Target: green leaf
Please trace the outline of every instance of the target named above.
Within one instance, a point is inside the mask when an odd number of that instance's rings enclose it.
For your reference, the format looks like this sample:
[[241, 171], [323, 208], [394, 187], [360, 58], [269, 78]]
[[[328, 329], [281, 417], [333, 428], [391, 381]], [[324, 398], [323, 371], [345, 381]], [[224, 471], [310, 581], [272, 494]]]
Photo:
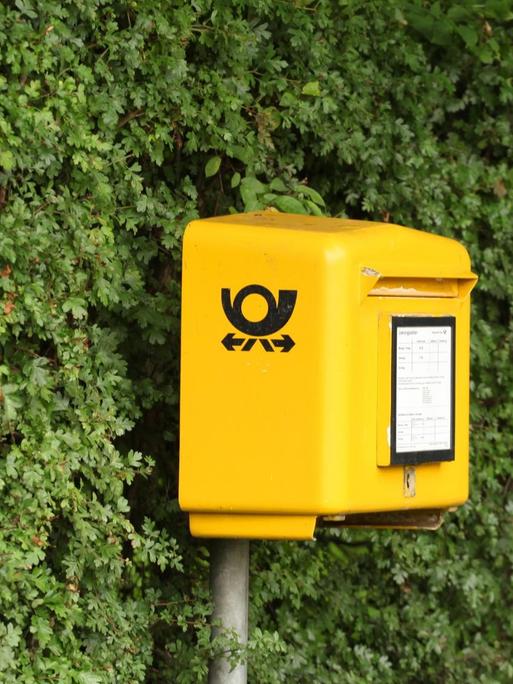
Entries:
[[479, 37], [478, 32], [474, 28], [467, 26], [461, 26], [456, 29], [457, 33], [461, 36], [465, 43], [467, 47], [472, 48], [477, 44]]
[[252, 176], [246, 176], [241, 183], [242, 187], [255, 194], [258, 194], [266, 191], [266, 186], [256, 178]]
[[297, 199], [293, 197], [287, 196], [279, 196], [274, 200], [273, 204], [276, 208], [283, 212], [287, 213], [302, 214], [307, 214], [304, 205]]
[[10, 172], [14, 167], [15, 160], [13, 154], [8, 150], [2, 150], [0, 153], [0, 165], [6, 172]]
[[232, 189], [234, 189], [238, 187], [241, 181], [241, 177], [240, 173], [236, 172], [235, 172], [232, 177], [231, 182], [230, 184]]
[[319, 81], [312, 81], [305, 84], [302, 89], [302, 94], [310, 96], [319, 97], [321, 94]]
[[279, 192], [287, 192], [288, 189], [284, 182], [281, 178], [274, 178], [271, 182], [269, 186], [271, 190]]
[[266, 186], [253, 176], [247, 176], [241, 181], [240, 190], [241, 197], [243, 201], [245, 211], [254, 211], [264, 208], [259, 200], [259, 196], [266, 191]]
[[314, 189], [308, 186], [303, 185], [298, 187], [298, 190], [303, 194], [308, 196], [315, 203], [320, 206], [325, 207], [325, 203], [321, 195]]
[[274, 193], [265, 193], [262, 195], [262, 199], [267, 205], [271, 205], [278, 195]]
[[62, 308], [65, 313], [70, 311], [75, 319], [84, 319], [87, 315], [87, 304], [86, 300], [80, 297], [71, 297], [63, 303]]
[[102, 680], [99, 676], [91, 672], [80, 672], [76, 681], [80, 684], [101, 684]]
[[310, 211], [309, 213], [310, 213], [317, 216], [323, 216], [323, 214], [319, 206], [310, 200], [306, 199], [304, 202]]
[[15, 420], [18, 413], [18, 409], [22, 408], [23, 402], [21, 396], [19, 393], [19, 387], [14, 384], [4, 384], [0, 389], [0, 411], [3, 415], [2, 416], [3, 423], [5, 424]]
[[218, 172], [221, 165], [221, 157], [215, 156], [209, 159], [205, 166], [205, 175], [207, 178], [213, 176]]
[[297, 100], [296, 96], [292, 93], [288, 91], [281, 96], [280, 101], [279, 103], [281, 107], [292, 107], [297, 104]]
[[227, 151], [229, 156], [240, 161], [245, 165], [249, 165], [252, 160], [253, 156], [253, 151], [250, 147], [246, 147], [241, 145], [234, 145], [232, 146], [228, 146]]

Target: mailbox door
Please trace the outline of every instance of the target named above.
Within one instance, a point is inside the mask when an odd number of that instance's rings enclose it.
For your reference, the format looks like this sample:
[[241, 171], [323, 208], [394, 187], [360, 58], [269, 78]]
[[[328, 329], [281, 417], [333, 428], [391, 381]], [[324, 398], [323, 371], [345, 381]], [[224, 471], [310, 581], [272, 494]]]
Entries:
[[371, 424], [356, 429], [352, 437], [357, 458], [348, 459], [348, 479], [354, 485], [349, 489], [345, 513], [387, 510], [448, 508], [463, 503], [468, 496], [469, 334], [470, 290], [475, 278], [470, 275], [459, 279], [400, 278], [380, 279], [362, 300], [355, 324], [359, 363], [355, 364], [350, 382], [355, 403], [360, 404], [360, 415], [367, 411]]

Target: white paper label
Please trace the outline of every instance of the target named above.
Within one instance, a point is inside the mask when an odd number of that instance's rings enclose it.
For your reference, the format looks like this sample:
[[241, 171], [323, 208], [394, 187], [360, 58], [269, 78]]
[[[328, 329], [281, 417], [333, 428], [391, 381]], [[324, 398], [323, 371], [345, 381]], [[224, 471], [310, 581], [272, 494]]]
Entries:
[[396, 453], [451, 450], [452, 396], [452, 338], [453, 330], [450, 325], [431, 326], [397, 326], [396, 331]]

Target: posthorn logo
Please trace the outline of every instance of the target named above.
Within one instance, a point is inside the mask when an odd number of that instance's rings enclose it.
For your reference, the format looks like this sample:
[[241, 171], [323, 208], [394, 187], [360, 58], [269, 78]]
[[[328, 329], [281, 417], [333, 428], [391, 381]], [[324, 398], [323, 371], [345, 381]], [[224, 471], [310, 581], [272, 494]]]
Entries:
[[[257, 342], [261, 345], [266, 352], [273, 352], [277, 350], [288, 353], [296, 344], [289, 334], [282, 334], [278, 337], [272, 337], [288, 323], [294, 310], [297, 298], [297, 290], [279, 290], [277, 300], [269, 289], [261, 285], [253, 284], [242, 287], [232, 300], [230, 288], [221, 288], [221, 301], [224, 312], [228, 320], [239, 333], [243, 333], [244, 337], [232, 332], [228, 332], [221, 342], [228, 352], [239, 350], [245, 352], [251, 351]], [[248, 320], [244, 315], [242, 309], [244, 301], [250, 295], [257, 295], [263, 298], [267, 306], [267, 312], [261, 320], [256, 321]]]

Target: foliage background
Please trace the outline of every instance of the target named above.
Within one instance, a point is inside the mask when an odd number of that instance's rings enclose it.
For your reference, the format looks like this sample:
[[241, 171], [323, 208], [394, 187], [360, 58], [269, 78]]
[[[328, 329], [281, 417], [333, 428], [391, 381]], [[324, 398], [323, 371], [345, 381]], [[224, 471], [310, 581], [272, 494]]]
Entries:
[[254, 683], [512, 683], [513, 611], [513, 518], [512, 195], [513, 14], [509, 0], [456, 2], [321, 0], [128, 0], [5, 0], [0, 6], [0, 409], [0, 680], [7, 683], [204, 682], [209, 652], [208, 549], [190, 538], [176, 503], [180, 241], [185, 224], [193, 217], [261, 207], [392, 221], [457, 237], [468, 246], [481, 279], [474, 299], [472, 409], [472, 499], [435, 534], [321, 531], [316, 544], [254, 543], [252, 557], [250, 681]]

